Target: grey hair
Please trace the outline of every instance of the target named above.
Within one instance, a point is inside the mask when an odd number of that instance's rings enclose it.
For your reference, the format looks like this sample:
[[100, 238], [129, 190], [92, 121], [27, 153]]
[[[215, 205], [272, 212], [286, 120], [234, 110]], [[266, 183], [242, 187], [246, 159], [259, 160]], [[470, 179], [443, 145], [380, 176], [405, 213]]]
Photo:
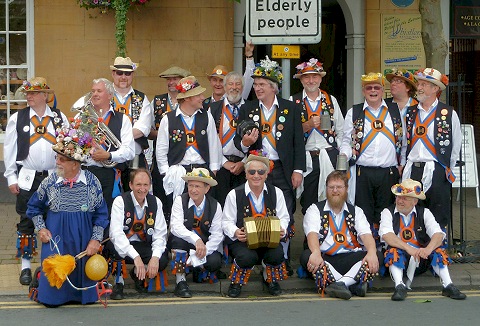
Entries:
[[106, 90], [109, 94], [113, 96], [115, 92], [115, 90], [112, 82], [105, 78], [98, 78], [93, 80], [93, 84], [103, 83], [105, 86]]
[[231, 79], [235, 80], [239, 80], [242, 82], [242, 86], [244, 86], [244, 82], [243, 77], [240, 73], [233, 71], [227, 74], [224, 79], [223, 82], [224, 87], [226, 86], [227, 82]]
[[265, 78], [270, 85], [271, 85], [275, 92], [275, 94], [278, 94], [279, 92], [279, 88], [278, 83], [275, 82], [269, 79]]
[[248, 170], [252, 162], [258, 162], [262, 164], [265, 168], [267, 171], [268, 173], [269, 169], [269, 168], [264, 162], [255, 160], [252, 160], [248, 162], [245, 165], [245, 171]]

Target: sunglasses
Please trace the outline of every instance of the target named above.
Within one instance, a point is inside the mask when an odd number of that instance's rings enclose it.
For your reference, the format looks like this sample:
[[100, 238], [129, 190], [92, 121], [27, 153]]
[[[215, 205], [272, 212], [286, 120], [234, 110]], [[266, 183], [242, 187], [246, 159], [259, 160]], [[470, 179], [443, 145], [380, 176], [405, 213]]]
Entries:
[[378, 91], [382, 89], [382, 87], [380, 86], [372, 86], [368, 85], [364, 87], [366, 91], [371, 91], [372, 89], [376, 91]]
[[125, 71], [115, 70], [115, 74], [118, 76], [123, 76], [121, 75], [129, 76], [133, 73], [130, 71]]
[[256, 172], [257, 173], [262, 176], [263, 175], [266, 173], [266, 170], [262, 169], [257, 170], [253, 169], [249, 169], [251, 170], [247, 170], [248, 174], [253, 176], [253, 174], [254, 176]]

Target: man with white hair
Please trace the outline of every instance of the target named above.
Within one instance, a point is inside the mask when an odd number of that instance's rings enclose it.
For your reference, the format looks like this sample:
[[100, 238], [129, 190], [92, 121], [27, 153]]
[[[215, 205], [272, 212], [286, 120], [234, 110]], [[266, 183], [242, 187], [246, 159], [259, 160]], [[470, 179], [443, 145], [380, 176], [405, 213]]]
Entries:
[[[400, 184], [395, 185], [390, 189], [396, 197], [395, 204], [383, 210], [381, 216], [381, 220], [379, 233], [382, 239], [388, 246], [385, 256], [385, 266], [389, 268], [390, 274], [395, 284], [395, 290], [391, 298], [394, 301], [403, 301], [406, 297], [417, 268], [422, 261], [428, 260], [435, 273], [440, 277], [443, 286], [442, 295], [457, 300], [464, 300], [466, 296], [453, 285], [447, 266], [451, 262], [445, 250], [441, 247], [445, 234], [441, 229], [430, 210], [419, 205], [419, 200], [425, 200], [425, 195], [420, 182], [410, 179], [406, 179]], [[403, 281], [405, 268], [407, 277], [406, 285]]]
[[451, 170], [459, 159], [462, 137], [459, 118], [453, 108], [438, 100], [437, 95], [447, 88], [448, 78], [437, 70], [432, 68], [426, 68], [415, 72], [415, 77], [418, 81], [417, 94], [418, 104], [408, 108], [406, 116], [407, 152], [407, 158], [403, 178], [410, 178], [422, 182], [427, 197], [423, 205], [431, 210], [436, 220], [443, 229], [451, 223], [451, 202], [452, 184], [455, 178]]

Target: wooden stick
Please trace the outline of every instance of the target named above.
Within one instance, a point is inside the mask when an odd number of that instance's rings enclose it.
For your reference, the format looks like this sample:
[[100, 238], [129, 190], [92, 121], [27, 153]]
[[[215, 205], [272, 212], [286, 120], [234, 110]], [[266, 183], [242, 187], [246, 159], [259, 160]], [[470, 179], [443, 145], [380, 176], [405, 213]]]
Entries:
[[[77, 260], [78, 260], [86, 256], [87, 255], [87, 251], [85, 251], [87, 250], [83, 251], [78, 254], [74, 257], [76, 261]], [[99, 243], [102, 244], [103, 244], [109, 240], [111, 239], [109, 238], [108, 238], [104, 239], [104, 240]]]

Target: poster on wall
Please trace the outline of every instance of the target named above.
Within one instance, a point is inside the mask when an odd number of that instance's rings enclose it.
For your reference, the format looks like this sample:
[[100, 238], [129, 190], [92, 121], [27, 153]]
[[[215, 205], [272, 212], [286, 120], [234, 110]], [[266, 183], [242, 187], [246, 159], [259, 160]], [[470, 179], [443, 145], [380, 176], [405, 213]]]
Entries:
[[[383, 14], [381, 21], [381, 68], [384, 75], [392, 71], [392, 69], [400, 69], [407, 70], [414, 72], [420, 68], [425, 67], [425, 56], [421, 33], [421, 14]], [[386, 89], [386, 94], [389, 95], [389, 86], [387, 82]]]

